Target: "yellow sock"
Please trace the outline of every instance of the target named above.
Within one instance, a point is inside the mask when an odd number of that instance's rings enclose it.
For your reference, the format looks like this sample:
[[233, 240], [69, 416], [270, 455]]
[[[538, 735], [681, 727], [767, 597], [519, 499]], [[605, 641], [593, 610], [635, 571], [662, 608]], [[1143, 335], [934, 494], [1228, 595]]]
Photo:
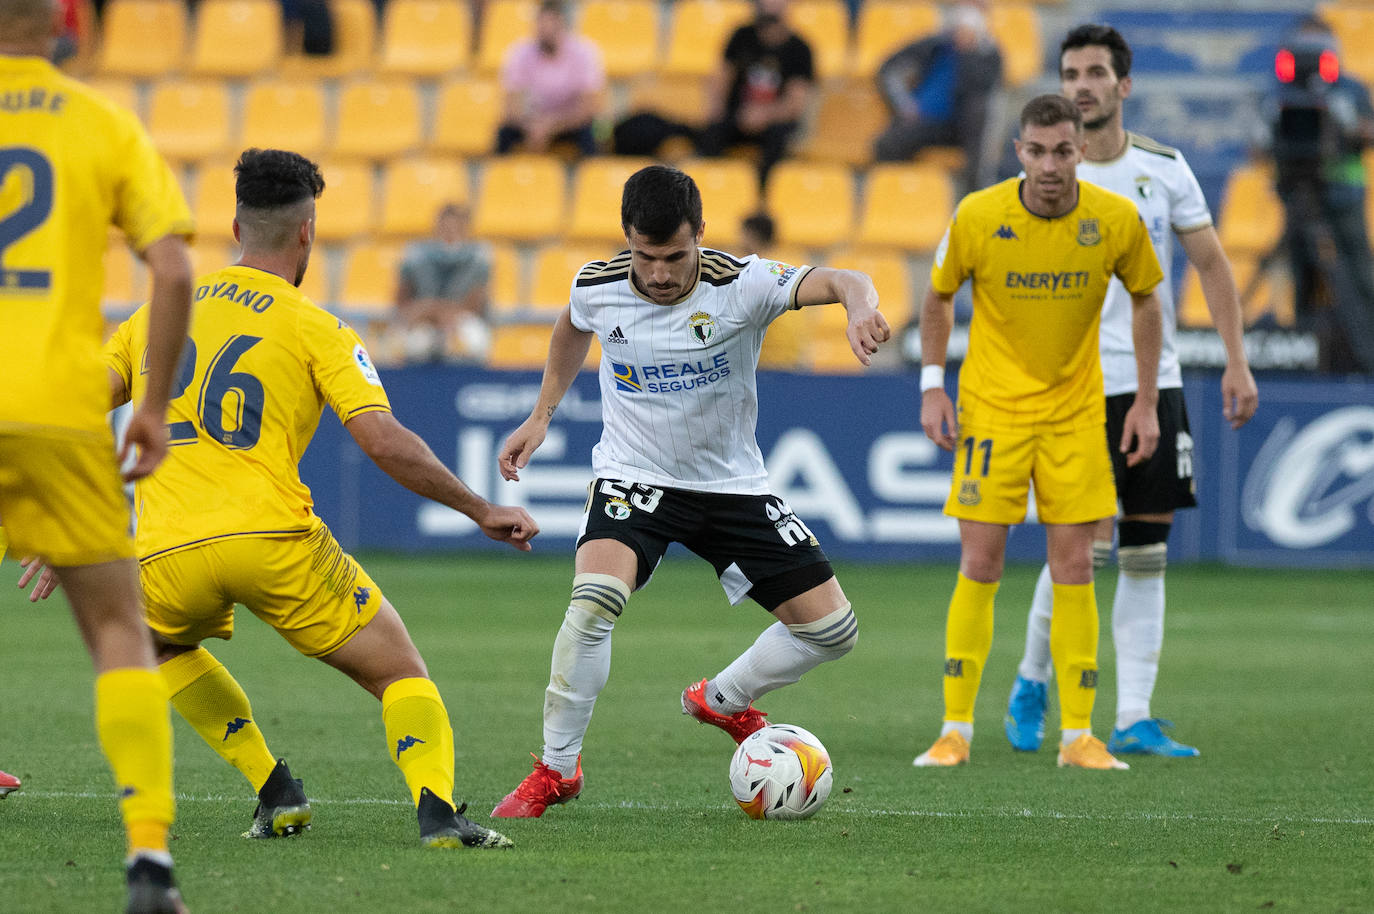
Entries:
[[120, 668], [100, 674], [95, 681], [95, 714], [98, 739], [108, 760], [121, 795], [120, 806], [128, 834], [130, 855], [143, 850], [167, 852], [167, 832], [174, 817], [174, 802], [172, 792], [172, 735], [165, 682], [156, 670], [141, 668]]
[[399, 680], [387, 687], [382, 696], [382, 714], [391, 757], [400, 769], [411, 791], [414, 802], [418, 804], [421, 790], [426, 787], [446, 802], [452, 802], [454, 779], [454, 758], [453, 735], [446, 709], [435, 685], [430, 679], [416, 677]]
[[945, 720], [971, 723], [982, 671], [989, 655], [993, 636], [994, 598], [1000, 583], [983, 583], [970, 580], [960, 573], [948, 610], [946, 633], [946, 656], [944, 678]]
[[1081, 585], [1053, 584], [1053, 604], [1050, 629], [1050, 649], [1056, 675], [1061, 711], [1061, 726], [1065, 729], [1090, 729], [1098, 675], [1096, 659], [1099, 633], [1099, 624], [1094, 585], [1090, 583]]
[[251, 704], [241, 687], [225, 667], [202, 647], [178, 655], [160, 665], [160, 670], [167, 683], [173, 707], [218, 754], [245, 776], [256, 793], [263, 785], [277, 764], [253, 718]]

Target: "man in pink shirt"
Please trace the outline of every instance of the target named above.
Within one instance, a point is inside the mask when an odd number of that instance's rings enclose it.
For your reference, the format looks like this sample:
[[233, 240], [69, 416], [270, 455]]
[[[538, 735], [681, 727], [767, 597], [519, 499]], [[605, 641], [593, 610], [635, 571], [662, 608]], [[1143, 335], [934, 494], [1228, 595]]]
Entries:
[[544, 153], [554, 142], [570, 142], [586, 155], [596, 153], [592, 122], [598, 111], [606, 79], [599, 49], [591, 41], [571, 31], [566, 5], [560, 0], [541, 0], [536, 18], [535, 36], [512, 46], [502, 67], [501, 78], [505, 94], [505, 115], [497, 136], [497, 153], [506, 153], [519, 146], [526, 152]]

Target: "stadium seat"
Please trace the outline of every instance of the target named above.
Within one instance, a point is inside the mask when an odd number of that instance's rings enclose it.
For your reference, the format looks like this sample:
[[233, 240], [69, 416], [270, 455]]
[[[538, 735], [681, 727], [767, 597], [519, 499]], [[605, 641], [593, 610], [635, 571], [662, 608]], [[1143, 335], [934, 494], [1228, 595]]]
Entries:
[[399, 263], [403, 249], [400, 245], [376, 243], [365, 241], [350, 246], [345, 252], [342, 287], [338, 296], [339, 310], [346, 314], [353, 314], [367, 318], [384, 318], [390, 315], [394, 305]]
[[134, 112], [142, 118], [143, 112], [138, 86], [131, 80], [118, 77], [94, 77], [84, 81], [90, 88], [94, 89], [121, 107]]
[[326, 145], [326, 119], [325, 96], [320, 83], [305, 81], [288, 81], [284, 79], [256, 83], [248, 88], [244, 97], [240, 147], [251, 147], [288, 149], [307, 156], [317, 156]]
[[759, 209], [757, 169], [745, 160], [724, 158], [691, 160], [681, 164], [681, 169], [693, 177], [699, 188], [703, 201], [703, 212], [706, 225], [705, 244], [728, 251], [734, 246], [742, 220]]
[[503, 93], [495, 79], [472, 79], [464, 78], [443, 83], [439, 90], [434, 115], [432, 132], [428, 147], [431, 152], [477, 157], [494, 151], [497, 131], [503, 116]]
[[333, 298], [331, 294], [331, 267], [330, 246], [318, 245], [313, 249], [307, 270], [299, 286], [299, 290], [316, 305], [327, 310], [331, 309]]
[[244, 78], [268, 73], [276, 68], [283, 49], [281, 5], [273, 0], [200, 0], [196, 13], [189, 68], [191, 72], [200, 75]]
[[1230, 254], [1263, 254], [1272, 249], [1281, 236], [1284, 220], [1282, 207], [1274, 190], [1272, 169], [1254, 164], [1246, 164], [1233, 171], [1228, 177], [1222, 196], [1218, 225], [1219, 235], [1224, 249]]
[[999, 2], [989, 4], [988, 26], [1000, 49], [1003, 59], [1003, 78], [1006, 85], [1014, 88], [1024, 86], [1040, 75], [1043, 67], [1044, 51], [1039, 17], [1034, 5], [1022, 2]]
[[[174, 72], [182, 66], [185, 53], [188, 24], [187, 7], [183, 0], [110, 0], [104, 10], [102, 21], [102, 44], [98, 59], [98, 70], [103, 76], [155, 77]], [[157, 36], [157, 41], [150, 41], [148, 36]]]
[[787, 311], [768, 326], [760, 353], [759, 368], [764, 369], [788, 371], [799, 371], [807, 368], [806, 353], [810, 325], [805, 309], [801, 311]]
[[230, 96], [223, 83], [217, 80], [180, 80], [172, 79], [156, 84], [153, 88], [149, 106], [148, 129], [157, 149], [169, 160], [194, 161], [227, 154], [230, 142]]
[[833, 164], [783, 161], [772, 170], [766, 190], [766, 209], [775, 219], [779, 241], [785, 244], [796, 244], [811, 248], [824, 248], [849, 239], [854, 222], [853, 177], [847, 166]]
[[336, 156], [386, 159], [416, 150], [422, 143], [422, 124], [420, 100], [416, 87], [410, 81], [395, 79], [354, 81], [340, 90], [335, 136], [332, 151]]
[[816, 161], [841, 163], [851, 165], [865, 165], [872, 161], [874, 142], [890, 122], [890, 116], [885, 103], [871, 80], [841, 82], [821, 88], [816, 115], [810, 130], [799, 151], [799, 156]]
[[222, 269], [236, 262], [239, 255], [239, 248], [234, 242], [217, 239], [198, 237], [190, 246], [189, 251], [193, 277], [198, 278]]
[[469, 59], [472, 40], [472, 13], [468, 4], [453, 0], [388, 0], [383, 18], [382, 45], [378, 67], [382, 73], [433, 78], [465, 67]]
[[316, 237], [322, 241], [348, 241], [370, 233], [375, 223], [374, 175], [371, 163], [357, 160], [325, 163], [320, 166], [325, 182], [325, 190], [317, 202]]
[[653, 112], [691, 126], [702, 126], [707, 104], [707, 81], [704, 77], [680, 75], [647, 74], [630, 81], [626, 113]]
[[855, 48], [851, 75], [861, 78], [871, 78], [886, 59], [899, 48], [919, 38], [936, 32], [940, 27], [940, 9], [935, 3], [924, 0], [867, 0], [860, 9], [855, 31]]
[[379, 232], [385, 236], [424, 237], [432, 233], [439, 210], [448, 203], [466, 203], [469, 198], [468, 175], [464, 164], [451, 158], [414, 157], [392, 161], [384, 167], [382, 182], [382, 205]]
[[377, 39], [377, 5], [370, 0], [328, 0], [334, 24], [334, 50], [329, 55], [306, 55], [297, 48], [288, 48], [282, 63], [282, 75], [290, 77], [321, 78], [338, 78], [351, 75], [370, 69], [373, 65]]
[[577, 271], [588, 262], [608, 259], [623, 248], [623, 237], [621, 245], [597, 245], [571, 246], [556, 244], [544, 247], [536, 253], [533, 275], [533, 283], [528, 302], [528, 309], [532, 314], [552, 320], [569, 302], [569, 294]]
[[624, 244], [624, 234], [619, 217], [622, 192], [625, 181], [636, 171], [652, 163], [650, 159], [631, 157], [597, 157], [583, 161], [578, 167], [573, 181], [571, 211], [566, 237], [580, 241], [602, 241], [613, 244]]
[[232, 239], [232, 228], [236, 207], [235, 180], [232, 158], [204, 161], [194, 169], [194, 192], [186, 194], [191, 203], [198, 239]]
[[491, 256], [491, 275], [488, 289], [489, 299], [489, 317], [493, 323], [509, 322], [510, 316], [523, 306], [525, 296], [522, 286], [526, 271], [522, 268], [521, 255], [514, 244], [496, 243], [489, 245]]
[[794, 0], [787, 9], [787, 21], [809, 43], [813, 56], [813, 64], [818, 82], [844, 76], [849, 66], [849, 12], [842, 0]]
[[488, 0], [484, 6], [480, 28], [476, 59], [476, 69], [481, 73], [494, 74], [500, 70], [508, 48], [517, 41], [533, 36], [533, 27], [537, 5], [535, 0]]
[[812, 372], [824, 374], [856, 374], [866, 370], [851, 349], [846, 334], [848, 319], [845, 309], [837, 305], [825, 305], [805, 308], [801, 313], [807, 319], [809, 339], [807, 349], [807, 362]]
[[[1257, 278], [1259, 258], [1251, 253], [1229, 256], [1241, 299], [1244, 323], [1247, 327], [1264, 317], [1272, 318], [1280, 327], [1295, 327], [1294, 293], [1291, 277], [1285, 265], [1275, 264]], [[1196, 269], [1189, 264], [1186, 274], [1178, 307], [1178, 317], [1181, 325], [1194, 328], [1209, 328], [1213, 325]]]
[[836, 252], [829, 260], [828, 265], [840, 269], [857, 270], [868, 274], [873, 280], [879, 295], [880, 309], [894, 332], [905, 326], [912, 319], [914, 311], [912, 282], [906, 255], [898, 251], [855, 247]]
[[484, 168], [474, 210], [474, 234], [480, 238], [533, 241], [551, 238], [561, 233], [564, 227], [565, 174], [562, 161], [549, 156], [516, 155], [491, 159]]
[[752, 15], [752, 7], [748, 0], [677, 0], [672, 6], [668, 46], [663, 65], [663, 72], [676, 75], [705, 76], [716, 72], [721, 66], [723, 49], [734, 30], [748, 21]]
[[600, 47], [607, 76], [612, 79], [620, 79], [651, 71], [656, 68], [659, 60], [659, 5], [657, 0], [585, 0], [578, 23], [578, 31]]
[[919, 164], [883, 163], [872, 166], [868, 172], [858, 238], [860, 244], [923, 251], [934, 250], [943, 235], [954, 207], [954, 192], [948, 173], [937, 167]]
[[105, 314], [123, 319], [147, 299], [148, 276], [139, 259], [129, 248], [121, 236], [109, 244], [103, 257], [104, 279], [102, 298], [102, 309]]
[[1343, 51], [1340, 61], [1344, 74], [1352, 77], [1367, 85], [1374, 81], [1374, 7], [1366, 3], [1324, 3], [1319, 9], [1321, 16], [1331, 27]]
[[500, 325], [494, 328], [491, 348], [488, 355], [488, 366], [497, 369], [542, 369], [546, 363], [552, 329], [549, 323]]

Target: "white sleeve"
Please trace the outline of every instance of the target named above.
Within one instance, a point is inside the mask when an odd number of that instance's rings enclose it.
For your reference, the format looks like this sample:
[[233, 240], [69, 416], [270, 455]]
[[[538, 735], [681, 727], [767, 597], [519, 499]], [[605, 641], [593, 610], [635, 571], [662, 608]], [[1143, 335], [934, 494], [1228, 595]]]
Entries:
[[1170, 221], [1175, 232], [1184, 233], [1212, 225], [1213, 219], [1198, 181], [1184, 158], [1182, 153], [1178, 151], [1168, 190], [1170, 197]]
[[585, 265], [574, 277], [570, 287], [569, 300], [570, 320], [574, 328], [583, 332], [591, 332], [594, 328], [585, 290], [577, 285], [577, 278], [585, 267]]
[[774, 260], [752, 259], [747, 262], [738, 282], [743, 283], [742, 298], [750, 312], [750, 316], [758, 326], [766, 326], [786, 311], [798, 307], [796, 300], [797, 289], [802, 279], [813, 267], [806, 265], [793, 265]]

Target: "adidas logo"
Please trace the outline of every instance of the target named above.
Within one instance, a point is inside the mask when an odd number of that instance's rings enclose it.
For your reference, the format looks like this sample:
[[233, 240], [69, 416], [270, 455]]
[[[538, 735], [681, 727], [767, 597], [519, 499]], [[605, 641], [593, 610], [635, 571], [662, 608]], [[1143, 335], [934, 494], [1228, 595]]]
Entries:
[[607, 336], [606, 341], [609, 343], [628, 344], [628, 340], [623, 333], [618, 324]]
[[1005, 224], [1000, 226], [993, 234], [994, 237], [1006, 240], [1019, 240], [1018, 237], [1010, 226]]

